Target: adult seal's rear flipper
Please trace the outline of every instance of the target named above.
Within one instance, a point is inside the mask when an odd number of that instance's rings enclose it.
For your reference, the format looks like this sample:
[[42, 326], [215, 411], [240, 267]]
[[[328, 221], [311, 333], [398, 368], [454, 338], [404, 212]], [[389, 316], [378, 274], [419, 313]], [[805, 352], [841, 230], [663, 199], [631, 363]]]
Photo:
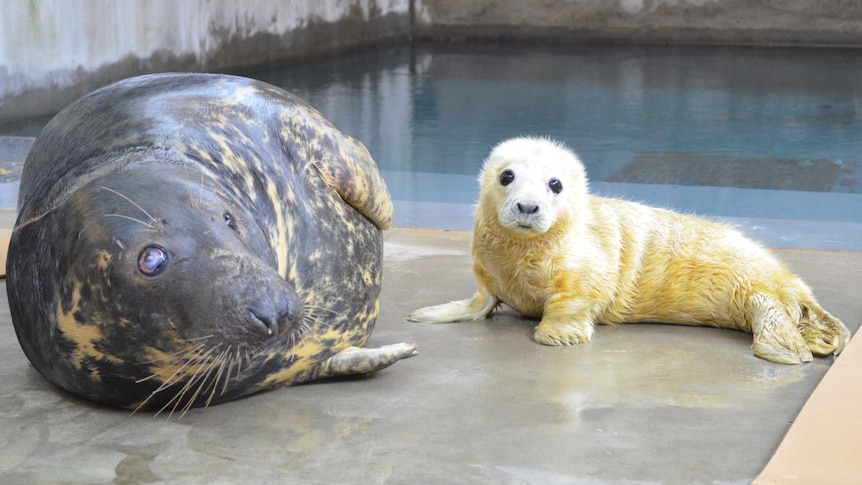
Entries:
[[325, 182], [334, 191], [347, 203], [369, 219], [382, 229], [388, 229], [391, 225], [393, 210], [393, 206], [388, 189], [383, 179], [380, 175], [376, 164], [363, 144], [345, 134], [343, 141], [338, 146], [338, 151], [323, 157], [316, 166]]
[[402, 359], [412, 357], [418, 354], [416, 344], [400, 343], [377, 348], [363, 348], [352, 346], [341, 351], [319, 364], [310, 379], [333, 377], [362, 374], [368, 374], [385, 368]]

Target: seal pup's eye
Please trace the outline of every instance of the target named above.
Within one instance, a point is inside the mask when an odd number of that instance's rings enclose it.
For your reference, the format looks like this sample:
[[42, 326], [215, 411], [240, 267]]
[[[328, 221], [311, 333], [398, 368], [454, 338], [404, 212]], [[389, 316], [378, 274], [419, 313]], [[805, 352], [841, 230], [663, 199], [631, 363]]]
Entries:
[[238, 232], [238, 228], [235, 221], [233, 215], [228, 212], [224, 212], [223, 217], [226, 225], [231, 229]]
[[558, 194], [562, 191], [563, 187], [561, 182], [558, 178], [553, 178], [549, 181], [548, 185], [551, 190], [554, 194]]
[[515, 175], [513, 171], [509, 169], [502, 171], [500, 178], [500, 183], [502, 186], [506, 186], [512, 183], [515, 179]]
[[140, 272], [147, 276], [154, 276], [160, 273], [167, 265], [168, 257], [166, 252], [162, 247], [152, 245], [143, 249], [139, 256], [137, 265]]

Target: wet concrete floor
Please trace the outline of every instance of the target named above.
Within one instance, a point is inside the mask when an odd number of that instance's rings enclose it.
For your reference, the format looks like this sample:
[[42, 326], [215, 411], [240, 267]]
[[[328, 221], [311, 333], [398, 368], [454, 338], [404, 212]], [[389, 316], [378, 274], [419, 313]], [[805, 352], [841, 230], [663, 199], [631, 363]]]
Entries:
[[[728, 330], [660, 325], [600, 326], [592, 343], [572, 348], [549, 348], [532, 342], [533, 321], [505, 310], [485, 322], [437, 325], [407, 323], [404, 318], [417, 307], [469, 296], [474, 288], [469, 267], [469, 232], [395, 229], [386, 233], [382, 309], [370, 346], [406, 341], [419, 344], [421, 354], [370, 376], [319, 382], [264, 393], [170, 419], [94, 406], [55, 389], [28, 364], [14, 336], [4, 288], [0, 311], [0, 482], [5, 484], [64, 483], [519, 483], [539, 484], [640, 483], [749, 483], [763, 468], [813, 389], [834, 361], [830, 357], [794, 367], [775, 364], [752, 357], [749, 334]], [[862, 253], [784, 250], [778, 254], [811, 285], [823, 305], [856, 332], [862, 311], [857, 289], [862, 285]], [[10, 211], [4, 211], [0, 222], [9, 223]]]

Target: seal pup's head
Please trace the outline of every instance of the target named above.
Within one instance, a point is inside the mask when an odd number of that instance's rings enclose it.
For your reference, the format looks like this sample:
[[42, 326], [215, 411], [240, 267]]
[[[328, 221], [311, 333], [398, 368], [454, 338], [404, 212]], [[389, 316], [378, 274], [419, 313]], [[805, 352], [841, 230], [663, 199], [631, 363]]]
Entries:
[[586, 210], [588, 189], [584, 167], [577, 155], [561, 144], [546, 138], [518, 137], [501, 142], [490, 153], [484, 164], [479, 177], [480, 193], [476, 214], [477, 222], [494, 222], [514, 234], [525, 236], [545, 234], [555, 226], [571, 222]]

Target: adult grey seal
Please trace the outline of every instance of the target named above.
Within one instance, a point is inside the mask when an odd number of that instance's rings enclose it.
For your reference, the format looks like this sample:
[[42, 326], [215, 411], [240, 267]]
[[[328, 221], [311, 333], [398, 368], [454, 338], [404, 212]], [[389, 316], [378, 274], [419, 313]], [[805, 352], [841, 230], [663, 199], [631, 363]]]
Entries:
[[413, 344], [397, 344], [374, 349], [364, 348], [379, 311], [383, 230], [389, 226], [393, 207], [385, 184], [365, 146], [340, 132], [299, 98], [271, 85], [240, 77], [204, 74], [159, 74], [129, 78], [86, 95], [57, 114], [36, 140], [23, 169], [19, 199], [19, 214], [9, 249], [7, 290], [15, 329], [23, 351], [40, 373], [59, 387], [84, 398], [124, 408], [182, 410], [221, 402], [263, 390], [330, 376], [372, 372], [416, 353]]

